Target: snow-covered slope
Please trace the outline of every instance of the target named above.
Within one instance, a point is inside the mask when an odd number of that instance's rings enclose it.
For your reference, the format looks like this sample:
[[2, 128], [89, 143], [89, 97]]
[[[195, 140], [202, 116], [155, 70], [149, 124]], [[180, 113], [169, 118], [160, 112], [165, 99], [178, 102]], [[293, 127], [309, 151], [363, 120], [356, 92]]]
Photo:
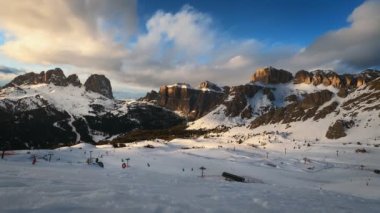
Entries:
[[23, 85], [12, 87], [7, 87], [0, 90], [0, 115], [2, 122], [0, 122], [1, 131], [0, 139], [9, 143], [3, 146], [15, 148], [46, 147], [52, 147], [65, 144], [74, 144], [82, 141], [91, 142], [95, 142], [109, 138], [119, 134], [125, 133], [134, 129], [147, 129], [166, 128], [183, 122], [179, 117], [172, 112], [150, 104], [131, 101], [124, 101], [108, 98], [100, 94], [87, 90], [82, 86], [75, 86], [71, 85], [63, 86], [57, 86], [53, 84], [43, 84]]
[[[291, 83], [283, 84], [272, 84], [252, 83], [248, 85], [256, 85], [265, 88], [270, 88], [271, 92], [274, 96], [274, 100], [270, 100], [266, 94], [265, 95], [261, 89], [252, 97], [247, 97], [247, 104], [244, 109], [250, 108], [250, 110], [252, 117], [247, 119], [242, 118], [241, 115], [232, 117], [225, 115], [226, 107], [224, 104], [222, 104], [212, 111], [203, 117], [199, 119], [189, 123], [188, 129], [212, 129], [218, 126], [222, 125], [230, 127], [239, 125], [249, 124], [253, 120], [266, 112], [271, 108], [276, 108], [283, 107], [291, 103], [285, 99], [291, 95], [295, 95], [299, 100], [303, 99], [304, 95], [315, 92], [323, 90], [328, 90], [332, 92], [337, 93], [338, 89], [331, 86], [327, 86], [319, 85], [318, 86], [303, 84], [295, 84]], [[233, 101], [234, 98], [234, 94], [228, 97], [226, 101]]]
[[[380, 79], [376, 79], [367, 85], [364, 85], [352, 91], [345, 97], [338, 96], [339, 90], [331, 86], [299, 84], [287, 83], [289, 84], [266, 85], [258, 84], [265, 88], [270, 88], [273, 97], [270, 101], [269, 95], [263, 94], [263, 88], [252, 97], [247, 97], [247, 104], [245, 108], [242, 112], [249, 111], [250, 117], [243, 117], [241, 113], [237, 116], [226, 116], [227, 107], [223, 104], [219, 106], [205, 116], [193, 122], [190, 122], [188, 129], [213, 129], [219, 126], [224, 126], [232, 128], [237, 127], [247, 134], [257, 134], [267, 131], [275, 131], [286, 132], [289, 138], [308, 140], [315, 140], [316, 138], [320, 140], [357, 141], [371, 139], [380, 138], [380, 133], [378, 130], [380, 126], [380, 90], [375, 86], [379, 84]], [[234, 101], [233, 96], [228, 99]], [[293, 101], [289, 98], [293, 96]], [[342, 125], [335, 124], [341, 122]]]
[[[49, 104], [55, 106], [58, 110], [65, 111], [74, 116], [95, 115], [95, 113], [90, 105], [93, 104], [98, 104], [103, 106], [105, 110], [110, 111], [116, 110], [122, 107], [123, 102], [118, 102], [115, 100], [107, 98], [100, 94], [89, 91], [86, 91], [84, 87], [76, 87], [71, 85], [65, 86], [56, 86], [52, 84], [39, 84], [35, 85], [24, 85], [16, 87], [10, 87], [2, 89], [0, 95], [0, 107], [4, 108], [7, 107], [11, 107], [13, 111], [31, 110], [40, 108], [43, 104], [39, 102], [32, 102], [39, 97], [39, 100], [45, 100]], [[25, 101], [30, 104], [25, 104], [25, 108], [19, 109], [15, 108], [19, 101]], [[118, 111], [114, 111], [114, 113], [127, 113], [123, 110]]]
[[[378, 167], [379, 149], [371, 148], [369, 153], [355, 153], [351, 151], [356, 145], [343, 145], [322, 143], [298, 150], [289, 150], [285, 155], [283, 149], [286, 144], [278, 144], [268, 145], [266, 150], [255, 148], [246, 144], [229, 144], [219, 138], [189, 140], [177, 139], [170, 141], [145, 141], [135, 144], [129, 144], [124, 148], [115, 149], [109, 146], [95, 146], [83, 144], [72, 147], [65, 147], [55, 150], [41, 150], [9, 152], [5, 159], [0, 161], [0, 212], [7, 212], [187, 212], [335, 212], [377, 212], [380, 207], [380, 176], [372, 171]], [[220, 175], [225, 171], [244, 177], [247, 181], [243, 183], [227, 181]], [[85, 163], [90, 156], [104, 163], [104, 168]], [[205, 176], [201, 177], [200, 166], [206, 167]], [[129, 167], [123, 169], [122, 165], [128, 157]], [[32, 164], [33, 156], [37, 157], [36, 165]], [[144, 148], [149, 144], [156, 148]], [[340, 151], [338, 157], [335, 152], [336, 148]]]

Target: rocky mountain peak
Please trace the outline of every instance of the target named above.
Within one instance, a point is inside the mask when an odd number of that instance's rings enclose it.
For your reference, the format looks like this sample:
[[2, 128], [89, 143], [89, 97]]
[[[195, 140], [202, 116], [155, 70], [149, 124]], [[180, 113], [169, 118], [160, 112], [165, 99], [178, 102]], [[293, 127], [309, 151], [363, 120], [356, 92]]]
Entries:
[[67, 86], [68, 84], [66, 77], [63, 72], [60, 68], [54, 68], [56, 69], [48, 70], [45, 74], [44, 79], [44, 83], [51, 83], [57, 86]]
[[353, 75], [355, 74], [346, 74], [340, 75], [335, 72], [331, 71], [318, 70], [310, 72], [304, 70], [298, 71], [295, 75], [294, 84], [306, 83], [304, 84], [312, 84], [316, 86], [322, 84], [325, 86], [333, 86], [337, 88], [356, 88], [366, 84], [371, 81], [379, 77], [380, 77], [380, 72], [376, 70], [368, 69], [359, 74]]
[[109, 79], [103, 75], [93, 74], [87, 79], [84, 85], [86, 89], [87, 90], [95, 92], [103, 95], [106, 97], [113, 99], [113, 94], [111, 84]]
[[293, 78], [293, 75], [289, 72], [285, 70], [279, 69], [277, 69], [273, 67], [267, 67], [265, 68], [261, 68], [257, 69], [255, 73], [253, 74], [251, 78], [251, 82], [261, 82], [267, 84], [271, 84], [286, 83], [290, 82]]
[[70, 75], [67, 79], [63, 71], [59, 68], [55, 68], [47, 71], [43, 71], [38, 74], [33, 72], [28, 73], [21, 75], [20, 75], [15, 78], [9, 83], [4, 86], [4, 88], [8, 87], [12, 87], [22, 85], [32, 85], [45, 83], [48, 84], [53, 84], [57, 86], [66, 86], [70, 84], [74, 86], [80, 86], [81, 84], [77, 75], [73, 74], [74, 75]]
[[212, 82], [206, 80], [206, 81], [200, 83], [199, 88], [199, 89], [204, 90], [213, 90], [218, 92], [222, 92], [224, 90], [216, 84]]
[[71, 74], [73, 75], [70, 75], [67, 77], [67, 81], [68, 83], [73, 85], [74, 86], [78, 86], [78, 87], [82, 85], [77, 75], [75, 74]]

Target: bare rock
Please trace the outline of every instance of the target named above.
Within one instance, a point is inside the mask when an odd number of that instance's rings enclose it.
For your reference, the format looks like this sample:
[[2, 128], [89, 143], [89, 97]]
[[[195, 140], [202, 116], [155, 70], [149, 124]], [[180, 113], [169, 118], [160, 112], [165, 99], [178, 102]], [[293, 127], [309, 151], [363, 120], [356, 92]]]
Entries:
[[204, 90], [213, 90], [219, 92], [223, 92], [223, 89], [216, 84], [209, 81], [203, 81], [205, 82], [201, 82], [199, 86], [199, 89]]
[[288, 102], [297, 102], [298, 100], [297, 96], [295, 94], [291, 94], [293, 95], [290, 95], [286, 97], [285, 98], [284, 100]]
[[144, 101], [153, 103], [157, 104], [160, 99], [160, 94], [154, 90], [151, 90], [151, 92], [149, 92], [143, 97], [138, 99], [138, 101]]
[[77, 75], [75, 74], [71, 74], [73, 75], [69, 75], [67, 78], [67, 83], [72, 85], [75, 86], [80, 87], [82, 85]]
[[326, 137], [330, 139], [336, 139], [347, 136], [346, 135], [345, 130], [351, 128], [354, 124], [354, 122], [353, 121], [337, 120], [336, 122], [329, 127], [327, 133], [326, 132]]
[[342, 75], [343, 83], [345, 86], [346, 87], [355, 87], [356, 85], [356, 77], [355, 79], [354, 75], [350, 74], [344, 74]]
[[103, 75], [93, 74], [87, 79], [84, 85], [86, 89], [87, 90], [95, 92], [103, 95], [108, 98], [113, 98], [113, 96], [111, 84], [108, 78], [107, 78]]
[[312, 82], [314, 86], [319, 85], [323, 83], [323, 80], [325, 76], [324, 72], [322, 70], [319, 70], [312, 72], [313, 73], [313, 77]]
[[257, 69], [255, 73], [253, 74], [251, 78], [251, 82], [261, 82], [267, 84], [271, 84], [286, 83], [290, 82], [293, 78], [293, 75], [289, 72], [285, 70], [273, 68], [274, 67], [269, 67], [265, 68]]
[[174, 85], [166, 85], [160, 87], [158, 105], [159, 105], [168, 109], [179, 112], [190, 120], [193, 120], [201, 117], [209, 112], [214, 109], [217, 105], [221, 104], [224, 98], [225, 93], [213, 90], [201, 90], [193, 88], [190, 85], [182, 83], [178, 83]]
[[303, 70], [299, 71], [295, 74], [295, 76], [294, 81], [293, 79], [294, 84], [299, 84], [303, 83], [307, 84], [311, 84], [313, 79], [313, 74], [307, 71]]
[[39, 74], [32, 72], [21, 75], [18, 76], [9, 83], [3, 87], [11, 87], [21, 85], [33, 85], [37, 84], [46, 83], [48, 84], [51, 83], [57, 86], [67, 86], [68, 84], [67, 80], [63, 72], [60, 68], [54, 68], [56, 69], [49, 70], [46, 72], [43, 71]]
[[348, 93], [347, 89], [343, 87], [341, 88], [340, 88], [337, 94], [339, 97], [343, 98], [347, 97]]
[[333, 93], [328, 90], [323, 90], [313, 93], [307, 94], [300, 104], [303, 109], [307, 109], [312, 108], [316, 106], [319, 106], [332, 99]]
[[341, 87], [343, 82], [341, 78], [337, 73], [333, 72], [328, 72], [326, 75], [327, 80], [328, 78], [329, 84], [325, 86], [327, 86], [331, 85], [338, 88]]
[[55, 69], [47, 71], [44, 77], [45, 78], [44, 80], [45, 82], [43, 83], [51, 83], [57, 86], [66, 86], [68, 85], [67, 80], [63, 72], [60, 68], [55, 68]]
[[242, 85], [231, 87], [231, 89], [229, 95], [234, 98], [230, 99], [232, 100], [227, 100], [223, 103], [226, 107], [225, 114], [228, 116], [235, 117], [241, 114], [244, 118], [249, 118], [251, 113], [251, 111], [245, 111], [242, 115], [243, 110], [246, 109], [248, 103], [247, 100], [248, 98], [252, 98], [256, 93], [262, 89], [262, 87], [256, 85], [250, 84], [245, 84], [247, 85]]

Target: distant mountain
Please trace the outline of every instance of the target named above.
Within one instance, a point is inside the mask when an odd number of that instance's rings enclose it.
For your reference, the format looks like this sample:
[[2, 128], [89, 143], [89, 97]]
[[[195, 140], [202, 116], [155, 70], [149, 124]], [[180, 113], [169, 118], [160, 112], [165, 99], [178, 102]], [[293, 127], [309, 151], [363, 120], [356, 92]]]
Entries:
[[0, 90], [0, 139], [2, 147], [13, 149], [38, 148], [51, 148], [61, 145], [69, 145], [81, 142], [94, 142], [113, 137], [135, 129], [145, 129], [145, 130], [166, 128], [183, 123], [183, 119], [174, 113], [161, 107], [146, 103], [121, 101], [113, 99], [111, 83], [104, 75], [91, 75], [83, 86], [77, 76], [73, 75], [66, 77], [60, 68], [45, 72], [37, 73], [28, 73], [17, 77]]
[[346, 74], [340, 75], [332, 71], [319, 70], [311, 72], [302, 70], [293, 75], [289, 71], [268, 67], [256, 71], [252, 76], [249, 83], [242, 85], [222, 88], [211, 82], [201, 83], [198, 88], [194, 88], [184, 83], [162, 86], [158, 92], [153, 91], [147, 94], [142, 100], [150, 102], [174, 111], [191, 121], [189, 125], [189, 129], [210, 129], [224, 127], [229, 128], [243, 126], [247, 131], [256, 132], [255, 129], [260, 129], [282, 130], [294, 135], [294, 137], [306, 137], [323, 138], [329, 140], [343, 138], [350, 134], [353, 138], [368, 137], [375, 138], [380, 135], [378, 131], [380, 124], [380, 71], [368, 69], [358, 74]]

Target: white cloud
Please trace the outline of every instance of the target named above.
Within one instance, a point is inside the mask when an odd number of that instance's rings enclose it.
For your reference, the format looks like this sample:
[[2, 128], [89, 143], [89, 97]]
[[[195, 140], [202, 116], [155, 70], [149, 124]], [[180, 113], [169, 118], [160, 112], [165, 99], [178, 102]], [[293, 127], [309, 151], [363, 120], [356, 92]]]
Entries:
[[99, 69], [119, 69], [121, 66], [121, 59], [125, 56], [126, 51], [121, 44], [115, 42], [115, 37], [121, 37], [125, 34], [132, 33], [135, 29], [135, 16], [136, 4], [135, 0], [112, 0], [108, 1], [96, 0], [87, 1], [65, 0], [54, 0], [12, 1], [0, 0], [0, 28], [7, 33], [5, 42], [0, 48], [1, 52], [6, 55], [22, 62], [36, 63], [41, 64], [68, 64], [83, 67], [91, 67]]
[[329, 32], [319, 38], [312, 44], [297, 55], [291, 61], [290, 66], [296, 67], [300, 69], [305, 68], [322, 67], [327, 67], [340, 70], [346, 72], [354, 69], [358, 70], [380, 65], [380, 36], [380, 1], [370, 0], [365, 2], [354, 10], [348, 18], [351, 26]]
[[[380, 35], [380, 1], [367, 1], [356, 9], [348, 19], [350, 26], [325, 34], [308, 47], [288, 45], [269, 44], [253, 39], [232, 39], [214, 27], [212, 17], [189, 6], [185, 6], [176, 13], [158, 11], [146, 21], [144, 32], [136, 32], [136, 0], [92, 0], [88, 1], [70, 0], [56, 0], [12, 1], [0, 0], [0, 28], [5, 34], [5, 42], [0, 48], [0, 52], [21, 62], [28, 62], [33, 64], [69, 67], [70, 74], [77, 71], [82, 81], [89, 73], [102, 72], [107, 75], [118, 90], [128, 87], [135, 90], [156, 88], [161, 85], [176, 82], [187, 82], [195, 85], [204, 80], [210, 80], [223, 85], [234, 85], [248, 82], [251, 75], [257, 68], [270, 65], [294, 71], [301, 69], [326, 68], [338, 68], [348, 70], [358, 67], [366, 67], [379, 65]], [[134, 33], [135, 39], [133, 43], [128, 40], [128, 36]]]
[[249, 77], [256, 68], [262, 66], [266, 66], [277, 60], [294, 54], [294, 47], [277, 46], [271, 47], [253, 39], [243, 40], [233, 40], [219, 35], [218, 31], [213, 28], [212, 23], [212, 18], [188, 6], [184, 6], [178, 13], [166, 13], [160, 10], [148, 20], [146, 26], [147, 32], [139, 36], [133, 48], [129, 49], [129, 53], [124, 61], [123, 72], [118, 73], [119, 79], [123, 79], [128, 84], [136, 84], [147, 87], [156, 88], [161, 85], [176, 82], [181, 82], [185, 81], [196, 86], [200, 81], [209, 80], [224, 84], [235, 84], [249, 81]]

